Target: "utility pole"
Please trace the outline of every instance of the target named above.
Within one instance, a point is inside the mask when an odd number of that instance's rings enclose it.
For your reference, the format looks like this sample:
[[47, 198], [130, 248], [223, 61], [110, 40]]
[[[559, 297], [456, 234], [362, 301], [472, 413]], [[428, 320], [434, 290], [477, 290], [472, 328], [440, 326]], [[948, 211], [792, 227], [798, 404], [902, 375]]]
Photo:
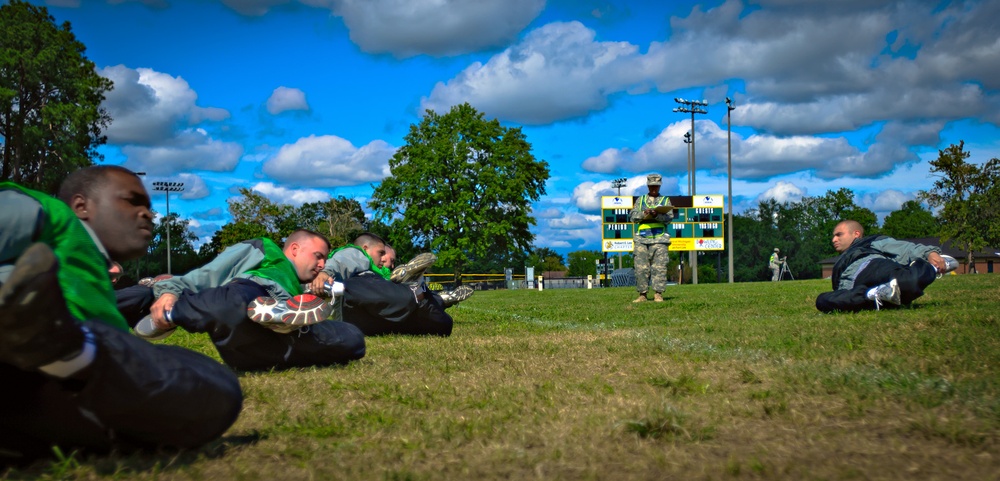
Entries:
[[[682, 105], [680, 107], [676, 107], [672, 110], [676, 112], [691, 113], [690, 147], [691, 157], [689, 165], [690, 193], [692, 197], [696, 196], [696, 186], [695, 177], [696, 171], [695, 148], [695, 114], [708, 114], [707, 110], [701, 107], [707, 107], [708, 103], [704, 100], [688, 100], [681, 98], [675, 98], [675, 102]], [[697, 259], [697, 249], [689, 252], [690, 263], [692, 274], [691, 279], [693, 284], [698, 284]]]
[[731, 129], [731, 112], [735, 109], [734, 102], [727, 96], [725, 100], [727, 107], [727, 156], [728, 160], [727, 164], [728, 192], [727, 240], [728, 260], [728, 283], [734, 283], [734, 279], [733, 228], [732, 174]]

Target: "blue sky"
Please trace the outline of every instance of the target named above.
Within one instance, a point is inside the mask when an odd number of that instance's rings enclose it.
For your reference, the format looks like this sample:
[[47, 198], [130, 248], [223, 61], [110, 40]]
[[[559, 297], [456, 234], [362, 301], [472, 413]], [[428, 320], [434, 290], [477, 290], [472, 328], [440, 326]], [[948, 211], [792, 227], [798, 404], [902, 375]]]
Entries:
[[[675, 97], [708, 100], [708, 114], [696, 116], [697, 194], [727, 193], [726, 96], [737, 102], [732, 114], [733, 190], [736, 213], [769, 198], [793, 201], [844, 187], [854, 190], [857, 202], [883, 216], [934, 182], [927, 163], [949, 145], [963, 139], [974, 163], [1000, 156], [1000, 2], [730, 0], [726, 2], [562, 0], [38, 0], [59, 23], [67, 20], [101, 74], [116, 82], [104, 105], [115, 120], [107, 131], [106, 161], [147, 172], [147, 183], [159, 180], [185, 181], [185, 191], [171, 199], [171, 211], [189, 219], [202, 242], [228, 220], [227, 203], [238, 187], [250, 187], [279, 202], [298, 204], [343, 195], [366, 203], [374, 185], [389, 174], [388, 160], [426, 108], [442, 113], [464, 101], [509, 126], [522, 126], [536, 158], [550, 163], [547, 194], [534, 205], [536, 245], [564, 252], [600, 248], [600, 196], [613, 194], [612, 179], [627, 178], [622, 194], [644, 194], [646, 173], [661, 172], [666, 195], [687, 195], [687, 152], [682, 135], [690, 129], [690, 114], [674, 113]], [[152, 200], [158, 212], [166, 209], [162, 192]]]

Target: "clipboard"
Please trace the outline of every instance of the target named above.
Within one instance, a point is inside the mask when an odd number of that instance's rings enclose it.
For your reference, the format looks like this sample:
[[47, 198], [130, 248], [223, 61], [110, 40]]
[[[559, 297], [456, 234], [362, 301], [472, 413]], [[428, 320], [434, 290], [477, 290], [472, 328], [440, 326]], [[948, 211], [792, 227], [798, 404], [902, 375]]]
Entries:
[[664, 206], [660, 205], [662, 206], [658, 206], [653, 209], [656, 213], [661, 214], [671, 213], [673, 211], [673, 207], [671, 206]]

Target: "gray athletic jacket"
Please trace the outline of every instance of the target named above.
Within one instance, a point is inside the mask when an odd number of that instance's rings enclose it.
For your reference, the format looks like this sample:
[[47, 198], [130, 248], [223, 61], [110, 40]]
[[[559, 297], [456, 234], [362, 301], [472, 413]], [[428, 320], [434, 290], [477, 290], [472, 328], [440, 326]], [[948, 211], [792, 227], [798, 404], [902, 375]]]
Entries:
[[[204, 289], [222, 286], [234, 279], [248, 279], [264, 287], [272, 297], [280, 301], [285, 300], [302, 293], [302, 284], [298, 283], [284, 287], [274, 280], [257, 275], [259, 269], [268, 258], [264, 243], [271, 240], [258, 238], [235, 244], [227, 248], [209, 263], [186, 274], [157, 282], [153, 286], [154, 293], [157, 297], [166, 292], [178, 295], [186, 289], [196, 292]], [[272, 256], [276, 256], [274, 249], [278, 247], [271, 243]], [[290, 292], [288, 290], [298, 288], [298, 292]]]
[[[934, 246], [928, 246], [899, 240], [885, 236], [880, 236], [870, 243], [871, 248], [882, 253], [872, 253], [858, 258], [845, 267], [841, 274], [838, 289], [852, 289], [857, 276], [872, 259], [886, 258], [907, 266], [916, 259], [926, 259], [930, 252], [941, 253], [941, 248]], [[860, 242], [860, 238], [854, 242]]]

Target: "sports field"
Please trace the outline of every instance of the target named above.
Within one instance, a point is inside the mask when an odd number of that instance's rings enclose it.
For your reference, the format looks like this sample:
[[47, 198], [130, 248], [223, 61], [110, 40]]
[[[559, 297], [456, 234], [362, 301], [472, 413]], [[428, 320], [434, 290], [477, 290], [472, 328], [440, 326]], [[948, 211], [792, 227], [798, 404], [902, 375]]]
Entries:
[[[246, 398], [240, 419], [221, 440], [195, 452], [93, 457], [73, 455], [4, 473], [5, 478], [182, 479], [344, 479], [348, 480], [533, 479], [765, 479], [828, 480], [1000, 479], [1000, 275], [947, 276], [935, 282], [911, 309], [824, 316], [814, 309], [815, 295], [830, 288], [828, 281], [669, 286], [664, 303], [633, 304], [634, 288], [483, 291], [450, 311], [457, 323], [452, 338], [369, 337], [367, 357], [348, 366], [241, 375]], [[179, 333], [167, 341], [217, 356], [206, 338]]]

